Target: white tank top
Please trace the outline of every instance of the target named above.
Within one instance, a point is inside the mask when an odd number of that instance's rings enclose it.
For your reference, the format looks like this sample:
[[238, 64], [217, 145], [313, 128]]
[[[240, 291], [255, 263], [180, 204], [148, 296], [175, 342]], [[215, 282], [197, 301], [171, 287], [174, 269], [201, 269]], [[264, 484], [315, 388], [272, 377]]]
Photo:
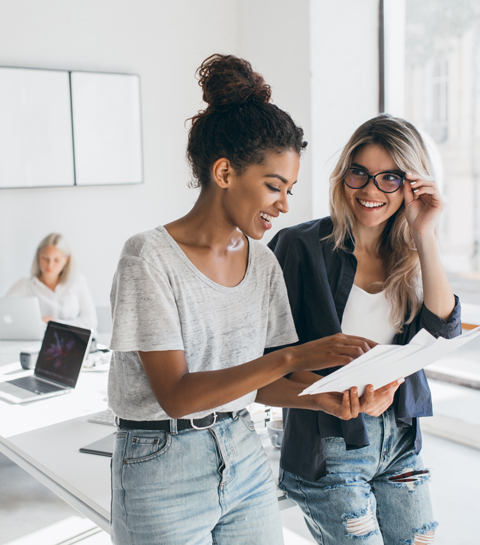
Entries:
[[390, 316], [392, 307], [391, 303], [387, 299], [384, 291], [374, 294], [370, 294], [357, 286], [353, 285], [345, 307], [341, 325], [343, 333], [367, 338], [381, 344], [391, 344], [395, 336], [396, 332], [391, 322]]

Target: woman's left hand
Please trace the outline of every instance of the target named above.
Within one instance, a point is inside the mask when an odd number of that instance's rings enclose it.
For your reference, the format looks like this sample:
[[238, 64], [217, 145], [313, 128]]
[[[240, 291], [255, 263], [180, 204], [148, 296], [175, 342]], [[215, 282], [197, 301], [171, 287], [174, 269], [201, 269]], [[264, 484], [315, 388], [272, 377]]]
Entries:
[[[377, 417], [384, 413], [392, 404], [394, 399], [394, 396], [399, 386], [405, 381], [401, 378], [376, 390], [373, 390], [373, 386], [369, 385], [366, 390], [366, 392], [362, 398], [365, 398], [362, 408], [362, 412], [371, 416]], [[369, 396], [367, 402], [367, 395]]]
[[348, 420], [357, 418], [359, 414], [363, 412], [372, 416], [379, 416], [388, 409], [393, 402], [394, 396], [398, 388], [404, 381], [403, 377], [376, 390], [372, 385], [368, 385], [364, 394], [360, 399], [358, 396], [358, 389], [354, 387], [342, 393], [332, 392], [321, 394], [311, 396], [314, 404], [313, 410], [320, 410], [344, 420]]
[[439, 217], [445, 206], [444, 202], [442, 198], [435, 182], [425, 180], [415, 173], [406, 173], [404, 188], [404, 197], [406, 218], [414, 237], [421, 237], [425, 235], [433, 233], [437, 224]]

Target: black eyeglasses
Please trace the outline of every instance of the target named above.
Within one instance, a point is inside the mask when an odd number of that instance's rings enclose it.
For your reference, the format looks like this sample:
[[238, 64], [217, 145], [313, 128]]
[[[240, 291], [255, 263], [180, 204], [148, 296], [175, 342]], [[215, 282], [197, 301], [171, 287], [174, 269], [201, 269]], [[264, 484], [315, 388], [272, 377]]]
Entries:
[[392, 193], [397, 191], [401, 186], [405, 179], [405, 176], [391, 172], [382, 172], [372, 176], [361, 169], [357, 167], [349, 168], [343, 179], [347, 186], [353, 189], [359, 189], [364, 187], [368, 184], [370, 179], [373, 179], [375, 186], [381, 191], [385, 193]]

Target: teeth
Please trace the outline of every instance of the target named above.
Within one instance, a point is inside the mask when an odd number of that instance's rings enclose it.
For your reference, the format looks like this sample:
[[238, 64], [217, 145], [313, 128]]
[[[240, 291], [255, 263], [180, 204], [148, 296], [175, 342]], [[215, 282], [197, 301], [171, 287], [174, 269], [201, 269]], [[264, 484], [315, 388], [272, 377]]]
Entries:
[[385, 205], [385, 203], [376, 202], [364, 201], [358, 199], [361, 204], [366, 207], [371, 208], [380, 207]]
[[260, 216], [266, 221], [270, 223], [273, 218], [274, 217], [264, 213], [260, 213]]

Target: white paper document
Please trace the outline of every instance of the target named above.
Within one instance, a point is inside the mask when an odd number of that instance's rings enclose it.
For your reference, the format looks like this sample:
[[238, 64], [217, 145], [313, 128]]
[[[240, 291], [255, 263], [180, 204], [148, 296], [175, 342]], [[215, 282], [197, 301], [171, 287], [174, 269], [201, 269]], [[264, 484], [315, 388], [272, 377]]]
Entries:
[[436, 339], [424, 329], [420, 330], [406, 346], [393, 345], [378, 345], [350, 363], [306, 388], [300, 395], [310, 395], [329, 392], [343, 392], [355, 386], [358, 387], [359, 396], [363, 395], [367, 385], [372, 384], [377, 389], [400, 378], [408, 376], [420, 370], [475, 338], [480, 336], [480, 326], [466, 334], [450, 339], [441, 338]]

